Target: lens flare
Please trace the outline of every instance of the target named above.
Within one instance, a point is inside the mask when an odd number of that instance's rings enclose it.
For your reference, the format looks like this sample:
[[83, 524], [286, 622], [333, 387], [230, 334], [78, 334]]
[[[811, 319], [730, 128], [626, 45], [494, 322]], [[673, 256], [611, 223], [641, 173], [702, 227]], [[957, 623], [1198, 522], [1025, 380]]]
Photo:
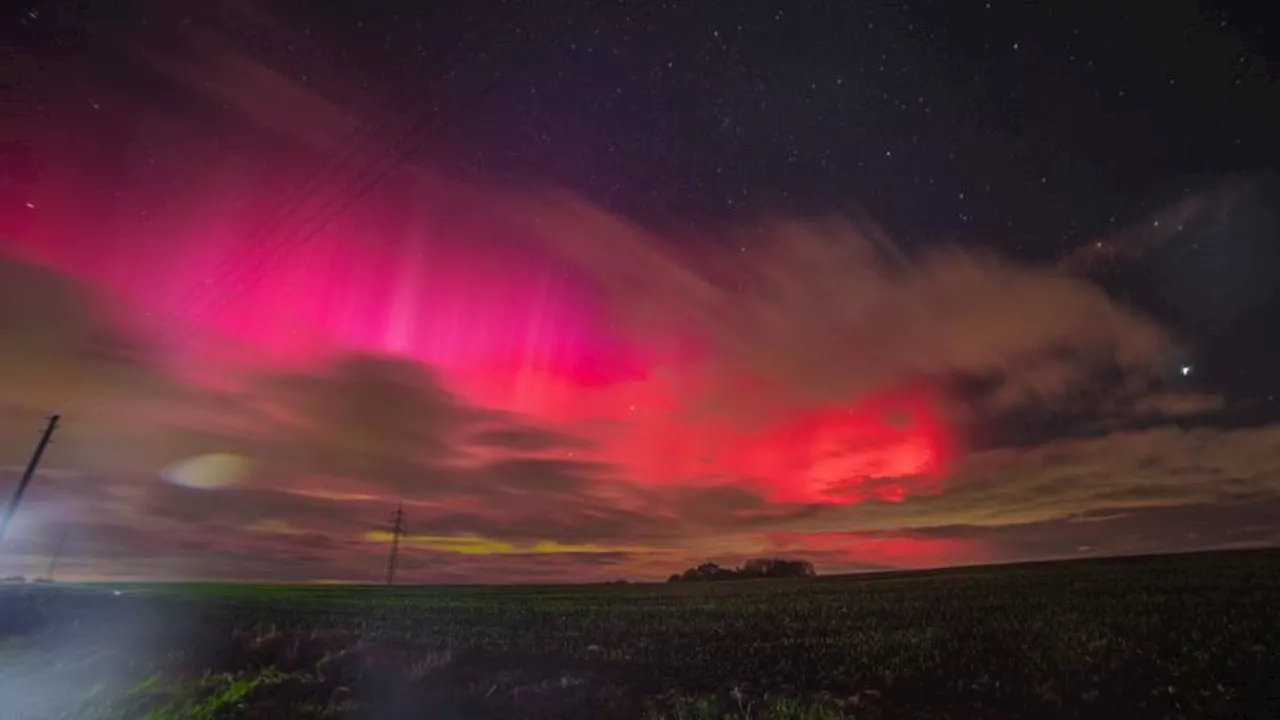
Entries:
[[250, 466], [250, 461], [242, 456], [229, 453], [211, 453], [188, 458], [167, 466], [160, 471], [160, 476], [166, 481], [179, 486], [193, 489], [212, 490], [234, 486], [245, 476]]

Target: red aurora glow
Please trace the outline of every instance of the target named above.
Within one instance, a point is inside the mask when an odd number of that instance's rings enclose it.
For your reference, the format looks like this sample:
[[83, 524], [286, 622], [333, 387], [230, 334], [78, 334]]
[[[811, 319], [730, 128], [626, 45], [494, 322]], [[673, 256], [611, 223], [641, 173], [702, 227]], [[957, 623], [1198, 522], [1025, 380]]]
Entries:
[[[698, 388], [669, 378], [673, 366], [646, 367], [642, 360], [663, 355], [660, 348], [634, 348], [609, 332], [606, 316], [590, 305], [592, 295], [548, 262], [522, 265], [515, 253], [467, 254], [453, 237], [398, 248], [364, 239], [373, 232], [349, 227], [322, 235], [258, 276], [261, 259], [236, 228], [225, 228], [214, 242], [142, 243], [111, 256], [28, 233], [25, 254], [119, 294], [176, 342], [192, 332], [220, 337], [274, 363], [307, 363], [338, 349], [408, 356], [438, 368], [449, 386], [471, 403], [526, 415], [541, 424], [588, 435], [608, 461], [619, 465], [627, 476], [643, 482], [740, 481], [763, 484], [775, 501], [847, 503], [868, 500], [899, 501], [913, 493], [930, 491], [952, 453], [951, 440], [928, 392], [896, 390], [835, 406], [812, 407], [746, 426], [735, 418], [699, 417], [680, 410], [686, 395]], [[703, 368], [674, 366], [678, 374], [699, 377]]]
[[359, 351], [410, 357], [436, 368], [449, 388], [472, 404], [518, 413], [537, 423], [586, 438], [621, 477], [652, 484], [741, 482], [763, 487], [774, 501], [817, 503], [895, 502], [917, 493], [935, 492], [955, 446], [927, 387], [890, 387], [842, 402], [769, 411], [749, 418], [691, 410], [711, 377], [722, 387], [740, 381], [712, 355], [692, 358], [619, 331], [601, 295], [527, 236], [519, 217], [496, 217], [493, 200], [409, 167], [390, 176], [375, 194], [315, 233], [312, 207], [264, 231], [263, 222], [290, 207], [308, 152], [263, 148], [280, 162], [245, 168], [210, 150], [191, 149], [181, 172], [129, 158], [130, 182], [112, 185], [107, 159], [76, 155], [74, 137], [60, 133], [67, 150], [46, 157], [25, 190], [28, 208], [7, 209], [0, 222], [5, 248], [115, 294], [138, 311], [138, 320], [162, 339], [178, 372], [195, 373], [187, 342], [195, 338], [252, 365], [303, 366], [338, 351]]
[[[1185, 280], [1187, 248], [1215, 236], [1265, 283], [1267, 232], [1254, 212], [1269, 187], [1256, 177], [1121, 228], [1125, 207], [997, 167], [991, 193], [974, 193], [970, 165], [945, 159], [975, 145], [924, 111], [917, 151], [899, 152], [893, 124], [820, 108], [858, 99], [828, 85], [800, 115], [750, 121], [733, 107], [785, 106], [787, 72], [753, 90], [695, 31], [683, 51], [611, 17], [572, 27], [552, 17], [515, 18], [478, 49], [469, 6], [420, 28], [386, 17], [354, 33], [352, 14], [291, 11], [308, 3], [143, 3], [38, 14], [17, 39], [0, 128], [0, 486], [16, 482], [51, 411], [63, 418], [5, 546], [0, 576], [43, 574], [59, 552], [59, 577], [375, 580], [394, 538], [376, 530], [398, 504], [408, 516], [415, 582], [537, 582], [662, 578], [691, 565], [795, 554], [824, 572], [1273, 543], [1272, 512], [1231, 500], [1275, 495], [1265, 470], [1277, 427], [1235, 427], [1256, 414], [1208, 372], [1175, 369], [1208, 351], [1192, 323], [1178, 333], [1142, 308], [1192, 308], [1253, 323], [1252, 301]], [[1074, 252], [1055, 267], [1064, 223], [1115, 234], [1085, 254], [1118, 262], [1141, 249], [1154, 264], [1098, 274]], [[1155, 175], [1126, 184], [1138, 209], [1143, 184], [1168, 185]], [[1153, 296], [1147, 270], [1172, 277]]]
[[909, 495], [935, 492], [940, 478], [954, 451], [950, 436], [932, 399], [926, 393], [897, 391], [853, 401], [847, 407], [818, 409], [799, 414], [777, 429], [748, 439], [736, 459], [738, 474], [766, 478], [777, 491], [779, 499], [800, 502], [856, 503], [871, 499], [899, 503]]

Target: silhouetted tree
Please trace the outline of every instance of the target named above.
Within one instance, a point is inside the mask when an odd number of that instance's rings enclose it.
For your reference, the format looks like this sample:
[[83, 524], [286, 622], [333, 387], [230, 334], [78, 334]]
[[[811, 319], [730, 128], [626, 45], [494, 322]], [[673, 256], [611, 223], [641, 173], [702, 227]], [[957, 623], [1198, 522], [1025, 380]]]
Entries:
[[738, 570], [743, 577], [772, 578], [804, 578], [813, 577], [817, 574], [811, 562], [800, 560], [775, 559], [753, 559], [748, 561]]
[[750, 559], [740, 567], [735, 569], [726, 569], [714, 563], [705, 563], [669, 577], [668, 582], [688, 582], [742, 579], [787, 578], [809, 578], [817, 576], [813, 564], [804, 560], [770, 559]]

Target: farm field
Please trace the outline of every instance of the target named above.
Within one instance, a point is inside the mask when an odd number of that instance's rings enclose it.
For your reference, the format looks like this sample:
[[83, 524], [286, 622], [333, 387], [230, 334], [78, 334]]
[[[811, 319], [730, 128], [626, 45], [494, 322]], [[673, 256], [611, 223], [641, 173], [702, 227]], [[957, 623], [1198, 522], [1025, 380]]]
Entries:
[[275, 586], [220, 584], [106, 586], [17, 585], [0, 588], [0, 718], [23, 718], [204, 718], [634, 718], [819, 720], [829, 718], [1127, 718], [1280, 717], [1280, 551], [1266, 550], [988, 567], [809, 580], [554, 587], [441, 587]]

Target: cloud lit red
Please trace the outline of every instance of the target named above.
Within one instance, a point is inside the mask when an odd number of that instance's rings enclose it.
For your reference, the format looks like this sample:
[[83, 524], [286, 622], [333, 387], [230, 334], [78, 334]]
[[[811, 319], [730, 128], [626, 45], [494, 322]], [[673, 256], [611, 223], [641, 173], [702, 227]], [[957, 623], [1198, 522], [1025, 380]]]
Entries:
[[[1074, 274], [951, 247], [908, 255], [862, 219], [765, 214], [708, 227], [689, 219], [677, 232], [658, 231], [574, 195], [444, 178], [425, 161], [396, 168], [367, 198], [319, 226], [320, 200], [280, 217], [351, 120], [310, 92], [237, 56], [242, 77], [216, 86], [237, 109], [286, 91], [311, 110], [281, 123], [252, 115], [227, 122], [223, 147], [208, 143], [208, 129], [102, 98], [101, 123], [84, 127], [99, 155], [86, 156], [69, 127], [50, 127], [23, 185], [24, 203], [0, 208], [7, 286], [0, 289], [7, 344], [0, 352], [4, 431], [18, 439], [42, 413], [63, 409], [64, 425], [44, 479], [24, 511], [25, 533], [45, 537], [71, 521], [103, 547], [151, 548], [159, 536], [183, 548], [165, 571], [204, 552], [221, 575], [269, 561], [272, 549], [294, 559], [298, 575], [340, 577], [383, 553], [376, 523], [402, 502], [439, 578], [483, 577], [485, 554], [568, 556], [519, 576], [590, 579], [632, 574], [662, 578], [688, 561], [774, 552], [812, 553], [833, 569], [993, 560], [1003, 551], [987, 543], [894, 531], [982, 520], [989, 486], [971, 481], [969, 436], [985, 418], [1039, 403], [1068, 402], [1103, 370], [1123, 377], [1127, 404], [1147, 408], [1157, 396], [1140, 394], [1170, 355], [1165, 329]], [[986, 394], [961, 399], [953, 391], [955, 378], [977, 381]], [[26, 443], [3, 447], [6, 465], [21, 463]], [[46, 298], [41, 323], [29, 323], [31, 298]], [[140, 138], [166, 137], [165, 154]], [[204, 93], [194, 66], [187, 90]], [[1016, 469], [1002, 484], [1021, 488]]]

